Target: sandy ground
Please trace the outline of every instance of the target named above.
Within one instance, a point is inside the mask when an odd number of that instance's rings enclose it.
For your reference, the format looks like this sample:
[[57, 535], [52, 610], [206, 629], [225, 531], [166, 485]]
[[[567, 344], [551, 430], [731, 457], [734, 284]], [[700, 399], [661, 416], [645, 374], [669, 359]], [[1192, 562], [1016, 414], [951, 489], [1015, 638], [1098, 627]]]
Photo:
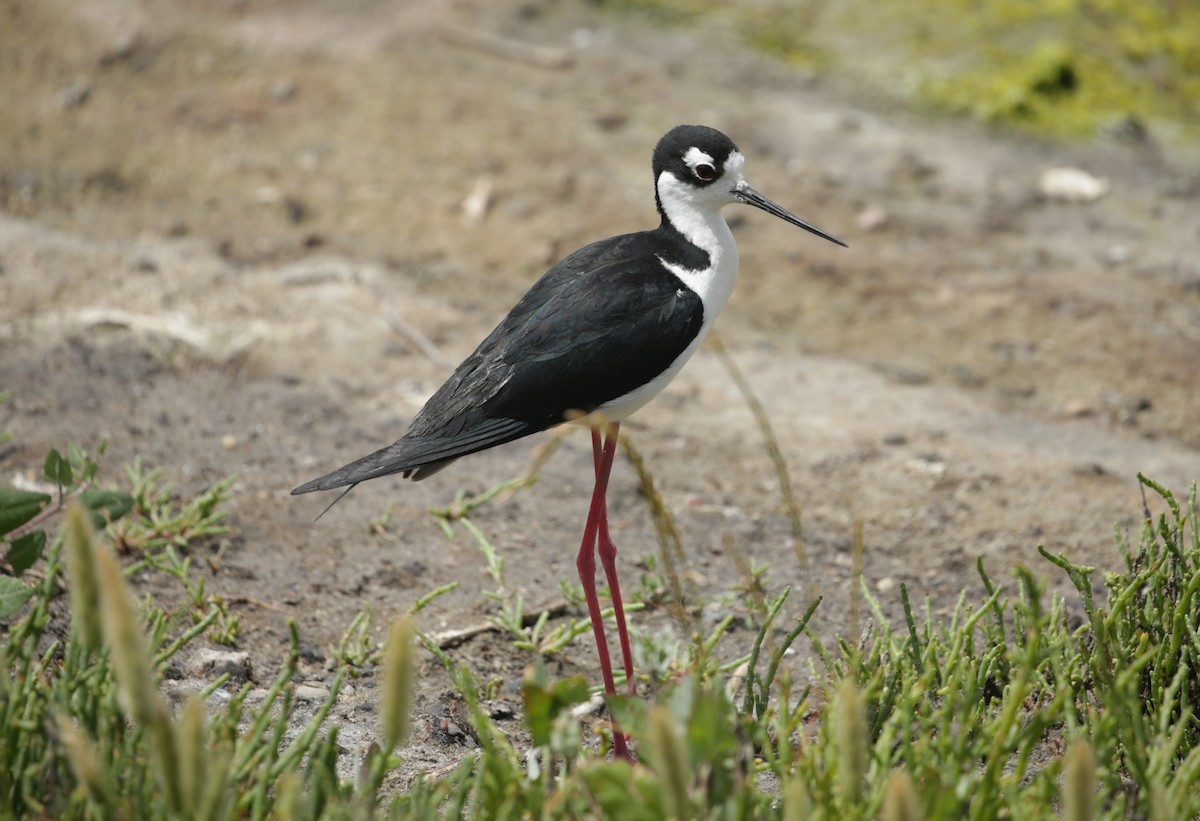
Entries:
[[[679, 522], [697, 601], [717, 601], [740, 581], [726, 541], [770, 569], [769, 591], [812, 584], [825, 597], [817, 618], [822, 636], [851, 631], [851, 531], [863, 521], [866, 581], [893, 613], [900, 583], [944, 613], [963, 589], [977, 593], [976, 557], [1001, 581], [1018, 561], [1036, 567], [1058, 591], [1066, 582], [1036, 555], [1037, 543], [1099, 568], [1120, 566], [1112, 529], [1139, 527], [1138, 470], [1183, 493], [1200, 474], [1200, 176], [1152, 144], [1063, 146], [919, 118], [833, 78], [805, 76], [735, 48], [720, 31], [651, 29], [577, 3], [220, 2], [5, 2], [0, 52], [0, 387], [14, 391], [0, 422], [15, 438], [0, 454], [4, 482], [35, 479], [48, 447], [109, 438], [108, 475], [138, 454], [189, 493], [236, 473], [228, 536], [208, 586], [236, 603], [254, 681], [266, 682], [279, 667], [290, 617], [305, 636], [304, 681], [329, 683], [329, 649], [364, 606], [383, 624], [439, 584], [460, 582], [419, 617], [429, 632], [476, 625], [496, 610], [481, 555], [464, 532], [447, 541], [427, 509], [521, 474], [541, 438], [496, 449], [418, 485], [388, 479], [362, 486], [314, 526], [326, 499], [289, 497], [290, 487], [397, 438], [424, 399], [549, 264], [589, 240], [654, 224], [649, 155], [657, 136], [678, 122], [705, 122], [727, 131], [747, 154], [747, 177], [762, 192], [850, 243], [845, 251], [750, 210], [730, 209], [742, 254], [742, 281], [717, 329], [772, 419], [803, 510], [809, 569], [800, 567], [768, 454], [748, 408], [712, 350], [702, 350], [667, 393], [627, 425]], [[506, 559], [506, 581], [533, 609], [559, 600], [558, 581], [572, 579], [592, 459], [586, 435], [576, 431], [545, 465], [538, 484], [473, 516]], [[463, 754], [466, 736], [445, 731], [447, 679], [430, 660], [422, 667], [420, 731], [406, 755], [412, 769], [437, 768]], [[623, 575], [635, 587], [641, 559], [658, 549], [633, 469], [620, 462], [609, 498]], [[497, 636], [483, 635], [452, 649], [510, 704], [527, 657]], [[374, 677], [355, 680], [337, 709], [351, 759], [374, 731]], [[1053, 166], [1080, 167], [1111, 186], [1097, 202], [1067, 203], [1039, 194], [1039, 175]], [[598, 676], [590, 636], [556, 659], [555, 674]], [[637, 631], [677, 630], [665, 609], [634, 616]], [[741, 653], [752, 633], [738, 627], [724, 641], [727, 655]], [[179, 596], [161, 581], [137, 579], [145, 591]], [[367, 526], [392, 503], [386, 533]], [[501, 708], [500, 722], [519, 736], [519, 720]]]

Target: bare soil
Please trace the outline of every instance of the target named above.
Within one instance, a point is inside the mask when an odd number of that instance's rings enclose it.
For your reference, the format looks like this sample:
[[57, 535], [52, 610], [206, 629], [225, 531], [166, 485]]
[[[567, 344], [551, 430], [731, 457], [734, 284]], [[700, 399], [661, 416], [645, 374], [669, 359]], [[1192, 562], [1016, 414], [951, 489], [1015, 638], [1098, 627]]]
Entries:
[[[825, 637], [853, 630], [850, 543], [855, 519], [864, 523], [866, 581], [895, 613], [901, 583], [945, 613], [963, 589], [977, 594], [976, 557], [1002, 582], [1016, 562], [1035, 566], [1061, 591], [1066, 581], [1035, 554], [1037, 544], [1105, 569], [1121, 566], [1112, 528], [1137, 529], [1142, 515], [1138, 470], [1183, 493], [1200, 475], [1200, 175], [1152, 143], [1062, 145], [920, 117], [834, 77], [811, 77], [736, 48], [721, 31], [657, 29], [577, 3], [245, 2], [4, 2], [0, 36], [0, 387], [14, 392], [0, 419], [15, 438], [0, 454], [4, 481], [35, 482], [48, 447], [109, 439], [108, 472], [139, 455], [191, 495], [229, 473], [239, 476], [225, 540], [207, 583], [236, 605], [254, 681], [269, 681], [286, 651], [286, 620], [295, 618], [305, 639], [304, 680], [321, 687], [331, 679], [329, 649], [364, 606], [383, 624], [439, 584], [460, 582], [419, 617], [429, 632], [475, 625], [495, 611], [482, 558], [466, 532], [448, 541], [427, 509], [521, 474], [540, 438], [489, 451], [418, 485], [391, 479], [364, 484], [315, 525], [326, 499], [289, 497], [290, 487], [396, 439], [423, 401], [549, 264], [587, 241], [655, 223], [648, 154], [659, 135], [678, 122], [705, 122], [728, 132], [748, 155], [748, 178], [764, 193], [850, 243], [845, 251], [755, 212], [730, 210], [742, 253], [742, 281], [717, 329], [771, 417], [803, 511], [809, 568], [800, 566], [770, 460], [751, 413], [715, 354], [703, 349], [666, 394], [627, 425], [678, 520], [697, 601], [713, 601], [741, 580], [726, 542], [770, 568], [769, 591], [812, 585], [824, 598], [816, 619]], [[506, 559], [506, 580], [533, 609], [559, 600], [558, 580], [572, 580], [592, 467], [588, 436], [575, 431], [544, 466], [539, 484], [473, 515]], [[431, 660], [422, 667], [420, 729], [405, 756], [415, 771], [452, 763], [470, 744], [443, 697], [449, 681]], [[635, 587], [641, 558], [658, 553], [653, 526], [632, 469], [619, 463], [609, 498], [624, 577]], [[501, 684], [497, 716], [519, 736], [518, 680], [529, 657], [486, 633], [452, 649], [453, 657]], [[374, 734], [375, 678], [355, 680], [336, 710], [352, 760]], [[1112, 184], [1105, 197], [1084, 205], [1040, 196], [1038, 176], [1050, 166], [1076, 166]], [[555, 660], [557, 673], [599, 677], [588, 636]], [[677, 629], [662, 609], [633, 616], [640, 631]], [[741, 626], [724, 640], [727, 654], [742, 652], [752, 633]], [[179, 590], [145, 577], [139, 587], [169, 600]], [[395, 505], [384, 534], [367, 524]]]

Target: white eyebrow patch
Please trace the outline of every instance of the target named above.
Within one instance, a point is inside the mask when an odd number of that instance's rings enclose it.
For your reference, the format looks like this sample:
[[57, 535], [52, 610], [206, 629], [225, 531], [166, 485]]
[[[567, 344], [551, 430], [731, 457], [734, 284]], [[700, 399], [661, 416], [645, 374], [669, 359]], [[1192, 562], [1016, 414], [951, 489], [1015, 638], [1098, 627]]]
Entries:
[[742, 169], [744, 168], [745, 158], [739, 151], [733, 151], [725, 161], [725, 171], [727, 174], [731, 173], [734, 178], [740, 179], [742, 175]]
[[707, 153], [697, 147], [692, 146], [684, 155], [683, 159], [686, 165], [694, 171], [697, 166], [703, 164], [707, 164], [715, 168], [717, 165], [714, 159]]

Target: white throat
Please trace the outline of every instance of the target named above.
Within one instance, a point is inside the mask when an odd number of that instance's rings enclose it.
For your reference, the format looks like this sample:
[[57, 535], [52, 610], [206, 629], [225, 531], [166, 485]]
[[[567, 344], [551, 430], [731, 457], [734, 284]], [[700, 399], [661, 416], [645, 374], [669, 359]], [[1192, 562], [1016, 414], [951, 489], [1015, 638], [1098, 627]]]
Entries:
[[[733, 200], [714, 191], [700, 190], [679, 181], [671, 172], [663, 172], [657, 181], [659, 200], [669, 223], [690, 242], [707, 253], [709, 257], [709, 266], [700, 270], [687, 269], [679, 265], [663, 261], [663, 265], [700, 296], [704, 306], [704, 321], [700, 335], [705, 333], [732, 293], [739, 271], [739, 258], [735, 240], [720, 209]], [[727, 191], [728, 187], [722, 179], [709, 188], [720, 186]]]
[[[644, 385], [601, 406], [598, 410], [612, 420], [620, 420], [647, 404], [673, 379], [701, 344], [734, 289], [739, 267], [738, 251], [732, 234], [721, 212], [723, 206], [736, 201], [731, 192], [735, 184], [742, 183], [742, 156], [735, 152], [725, 161], [725, 174], [711, 185], [700, 189], [682, 182], [669, 172], [663, 172], [656, 182], [658, 197], [667, 221], [690, 242], [708, 254], [709, 265], [696, 271], [659, 258], [659, 262], [699, 296], [703, 305], [702, 324], [695, 338], [666, 370]], [[708, 155], [689, 156], [685, 160], [710, 162]]]

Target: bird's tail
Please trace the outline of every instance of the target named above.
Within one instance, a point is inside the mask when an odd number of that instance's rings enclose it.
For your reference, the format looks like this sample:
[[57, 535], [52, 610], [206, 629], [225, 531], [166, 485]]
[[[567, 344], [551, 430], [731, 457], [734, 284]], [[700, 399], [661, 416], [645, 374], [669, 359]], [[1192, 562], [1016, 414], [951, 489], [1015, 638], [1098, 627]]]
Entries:
[[297, 495], [355, 485], [364, 481], [398, 473], [417, 479], [430, 475], [457, 458], [519, 438], [541, 429], [513, 419], [495, 419], [457, 435], [441, 437], [429, 436], [406, 436], [392, 444], [329, 473], [298, 486], [290, 494]]

